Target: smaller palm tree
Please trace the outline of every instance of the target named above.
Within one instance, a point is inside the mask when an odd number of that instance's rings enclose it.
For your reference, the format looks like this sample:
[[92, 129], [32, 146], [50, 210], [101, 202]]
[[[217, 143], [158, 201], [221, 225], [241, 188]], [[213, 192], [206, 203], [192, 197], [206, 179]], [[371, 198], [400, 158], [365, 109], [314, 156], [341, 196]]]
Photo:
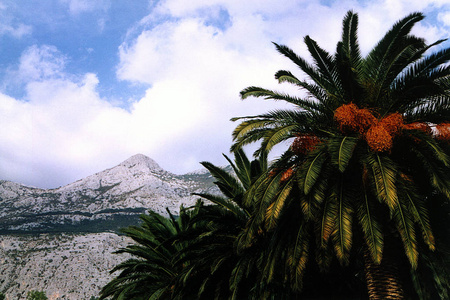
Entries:
[[203, 193], [194, 194], [207, 200], [210, 204], [199, 206], [196, 214], [191, 220], [190, 230], [181, 239], [189, 244], [179, 254], [178, 264], [183, 266], [178, 287], [181, 289], [177, 295], [190, 295], [196, 297], [195, 299], [239, 299], [252, 297], [250, 292], [255, 286], [259, 272], [257, 265], [261, 251], [255, 247], [238, 254], [234, 245], [238, 236], [245, 227], [254, 209], [251, 205], [244, 205], [243, 196], [253, 183], [267, 168], [267, 158], [264, 154], [257, 159], [250, 161], [242, 149], [235, 153], [234, 161], [224, 155], [231, 167], [233, 173], [227, 168], [218, 167], [208, 162], [201, 163], [212, 175], [221, 194]]
[[125, 253], [131, 255], [132, 257], [121, 263], [111, 270], [111, 274], [120, 270], [120, 274], [102, 288], [100, 295], [100, 299], [131, 299], [135, 300], [144, 299], [171, 299], [180, 270], [174, 263], [174, 257], [182, 249], [184, 245], [176, 240], [177, 236], [186, 230], [192, 211], [188, 211], [182, 207], [180, 209], [180, 215], [177, 219], [167, 208], [168, 218], [150, 210], [148, 215], [143, 215], [139, 218], [144, 222], [139, 226], [130, 226], [121, 231], [136, 242], [125, 247], [115, 253]]

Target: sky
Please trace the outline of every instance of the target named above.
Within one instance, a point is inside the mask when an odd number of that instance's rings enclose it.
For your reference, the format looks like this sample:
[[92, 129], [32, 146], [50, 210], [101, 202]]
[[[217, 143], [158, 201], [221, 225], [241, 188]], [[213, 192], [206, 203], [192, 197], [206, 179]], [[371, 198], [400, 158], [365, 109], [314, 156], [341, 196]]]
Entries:
[[[42, 188], [56, 188], [116, 165], [137, 153], [149, 156], [163, 168], [176, 174], [184, 174], [201, 168], [200, 161], [209, 161], [218, 165], [226, 164], [222, 154], [228, 154], [232, 143], [231, 134], [237, 123], [229, 121], [232, 117], [253, 115], [280, 108], [286, 108], [285, 104], [257, 99], [240, 100], [239, 92], [250, 85], [298, 93], [290, 87], [277, 84], [273, 75], [280, 69], [290, 70], [299, 77], [305, 77], [288, 60], [276, 52], [272, 42], [286, 45], [305, 58], [309, 59], [302, 39], [308, 34], [329, 52], [334, 53], [336, 43], [340, 39], [342, 20], [348, 10], [352, 10], [359, 15], [359, 41], [364, 56], [396, 21], [415, 11], [423, 12], [427, 18], [414, 27], [413, 33], [426, 39], [428, 43], [450, 36], [450, 4], [448, 0], [359, 0], [189, 0], [164, 0], [160, 1], [138, 0], [0, 0], [0, 180], [7, 180]], [[448, 41], [438, 47], [450, 47]]]

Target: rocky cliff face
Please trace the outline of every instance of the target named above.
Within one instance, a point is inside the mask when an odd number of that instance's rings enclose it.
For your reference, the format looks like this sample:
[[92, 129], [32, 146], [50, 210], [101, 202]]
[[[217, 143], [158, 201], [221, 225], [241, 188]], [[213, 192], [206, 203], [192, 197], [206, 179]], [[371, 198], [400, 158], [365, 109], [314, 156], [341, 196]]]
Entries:
[[44, 234], [32, 236], [28, 235], [12, 236], [1, 236], [0, 249], [0, 291], [4, 292], [8, 300], [26, 299], [27, 292], [31, 290], [44, 291], [50, 300], [64, 299], [83, 300], [88, 300], [92, 297], [97, 297], [101, 288], [112, 279], [115, 274], [109, 274], [110, 270], [116, 265], [127, 258], [124, 254], [118, 255], [112, 253], [132, 242], [131, 239], [111, 233], [80, 234], [58, 234], [54, 235]]
[[206, 173], [175, 175], [160, 168], [156, 162], [146, 156], [138, 154], [110, 169], [98, 173], [57, 189], [42, 189], [29, 187], [6, 181], [0, 181], [0, 232], [4, 233], [19, 232], [96, 232], [108, 230], [114, 230], [136, 222], [137, 216], [149, 209], [166, 215], [166, 207], [176, 214], [181, 204], [188, 206], [193, 204], [196, 198], [191, 193], [211, 189], [211, 177]]
[[109, 272], [113, 267], [126, 258], [112, 253], [132, 241], [115, 233], [121, 227], [138, 224], [138, 216], [149, 209], [166, 215], [166, 207], [177, 214], [180, 204], [187, 206], [194, 204], [196, 197], [190, 195], [194, 192], [214, 192], [211, 176], [206, 172], [199, 172], [183, 175], [175, 175], [160, 168], [156, 162], [146, 156], [138, 154], [116, 166], [57, 189], [40, 189], [0, 180], [0, 292], [6, 293], [7, 299], [25, 299], [27, 291], [34, 290], [45, 291], [50, 300], [62, 299], [85, 300], [98, 296], [101, 287], [114, 277]]

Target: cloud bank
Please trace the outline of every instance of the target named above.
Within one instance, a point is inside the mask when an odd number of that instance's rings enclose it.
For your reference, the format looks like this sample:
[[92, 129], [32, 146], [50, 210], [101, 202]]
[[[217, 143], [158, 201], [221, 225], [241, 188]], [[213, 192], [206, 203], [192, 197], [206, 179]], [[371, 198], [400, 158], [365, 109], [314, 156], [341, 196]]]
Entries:
[[[432, 15], [432, 20], [424, 22], [416, 29], [416, 33], [431, 42], [449, 35], [449, 5], [444, 1], [386, 1], [375, 3], [364, 1], [284, 1], [282, 5], [274, 0], [225, 1], [221, 0], [203, 1], [167, 0], [149, 6], [148, 15], [134, 23], [115, 50], [119, 61], [112, 71], [120, 81], [147, 87], [145, 95], [128, 103], [117, 104], [113, 100], [100, 96], [99, 87], [102, 83], [95, 72], [72, 72], [68, 67], [71, 58], [54, 45], [37, 43], [23, 50], [19, 60], [9, 65], [7, 82], [24, 87], [25, 95], [19, 100], [0, 92], [0, 172], [2, 178], [40, 187], [57, 187], [117, 164], [136, 153], [142, 153], [153, 158], [164, 168], [179, 174], [198, 169], [200, 161], [206, 160], [218, 164], [224, 163], [221, 153], [227, 153], [231, 143], [231, 133], [235, 125], [228, 120], [232, 117], [256, 114], [284, 106], [280, 103], [272, 103], [257, 99], [239, 100], [239, 91], [252, 84], [276, 89], [288, 89], [275, 83], [272, 75], [279, 69], [297, 70], [287, 60], [276, 53], [271, 41], [287, 45], [304, 56], [303, 37], [308, 34], [327, 50], [333, 53], [335, 44], [340, 39], [342, 18], [350, 8], [360, 16], [359, 36], [362, 49], [367, 52], [394, 22], [412, 11], [423, 11]], [[107, 0], [92, 6], [90, 1], [62, 1], [71, 13], [78, 16], [98, 10], [107, 11], [110, 6]], [[25, 23], [18, 24], [10, 33], [16, 32], [17, 38], [34, 33], [35, 29]], [[0, 23], [0, 34], [7, 34], [6, 26], [13, 26]]]

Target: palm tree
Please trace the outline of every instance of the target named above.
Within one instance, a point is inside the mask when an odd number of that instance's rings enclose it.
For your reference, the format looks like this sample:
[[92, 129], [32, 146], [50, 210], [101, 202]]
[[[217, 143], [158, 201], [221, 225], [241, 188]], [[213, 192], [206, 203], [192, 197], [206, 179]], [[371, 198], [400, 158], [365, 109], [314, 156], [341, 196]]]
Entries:
[[425, 17], [420, 13], [413, 13], [397, 22], [364, 58], [361, 54], [357, 37], [358, 15], [349, 11], [343, 21], [342, 39], [337, 45], [335, 54], [331, 55], [307, 35], [304, 40], [313, 60], [312, 65], [286, 46], [275, 44], [276, 49], [294, 63], [308, 76], [310, 80], [301, 80], [289, 71], [281, 70], [274, 75], [277, 80], [295, 85], [305, 91], [305, 95], [295, 96], [258, 87], [248, 87], [241, 92], [242, 99], [252, 96], [284, 101], [292, 105], [292, 109], [273, 111], [262, 115], [233, 118], [240, 122], [233, 133], [233, 152], [252, 142], [261, 141], [261, 146], [257, 152], [269, 151], [279, 143], [291, 143], [289, 147], [273, 165], [249, 190], [244, 198], [244, 206], [253, 203], [257, 207], [239, 241], [239, 250], [250, 246], [262, 228], [280, 235], [270, 251], [274, 259], [270, 261], [285, 269], [292, 286], [300, 290], [303, 275], [312, 250], [320, 267], [327, 269], [335, 256], [342, 265], [348, 265], [352, 254], [360, 254], [364, 262], [368, 293], [371, 299], [398, 299], [406, 296], [404, 287], [403, 268], [417, 269], [424, 244], [432, 254], [436, 246], [429, 215], [429, 202], [433, 194], [441, 195], [442, 202], [450, 199], [450, 96], [450, 68], [447, 63], [450, 57], [450, 49], [442, 49], [426, 56], [427, 51], [441, 44], [443, 39], [428, 46], [423, 39], [409, 34], [414, 25]]
[[150, 210], [148, 215], [143, 214], [140, 218], [143, 222], [140, 226], [130, 226], [121, 230], [124, 234], [133, 239], [135, 243], [119, 250], [115, 253], [125, 253], [131, 255], [131, 257], [118, 265], [111, 270], [111, 274], [120, 270], [120, 274], [103, 287], [100, 294], [100, 299], [131, 299], [135, 300], [142, 299], [172, 299], [179, 274], [181, 269], [176, 266], [174, 259], [176, 254], [182, 250], [185, 245], [176, 240], [178, 236], [187, 230], [190, 218], [195, 212], [189, 211], [181, 207], [178, 219], [168, 209], [169, 218], [165, 217]]
[[177, 293], [182, 298], [188, 295], [192, 296], [196, 299], [240, 299], [253, 297], [259, 292], [250, 290], [256, 286], [258, 273], [257, 264], [261, 248], [251, 247], [242, 253], [237, 253], [234, 245], [238, 235], [244, 228], [253, 211], [253, 207], [244, 205], [242, 201], [244, 194], [255, 180], [267, 169], [267, 158], [264, 154], [257, 159], [250, 161], [242, 150], [237, 150], [233, 161], [224, 154], [232, 170], [216, 166], [208, 162], [200, 162], [210, 173], [215, 180], [215, 184], [221, 193], [196, 193], [210, 204], [200, 206], [196, 215], [192, 218], [190, 229], [184, 236], [179, 236], [180, 240], [190, 243], [179, 254], [178, 264], [183, 266]]

